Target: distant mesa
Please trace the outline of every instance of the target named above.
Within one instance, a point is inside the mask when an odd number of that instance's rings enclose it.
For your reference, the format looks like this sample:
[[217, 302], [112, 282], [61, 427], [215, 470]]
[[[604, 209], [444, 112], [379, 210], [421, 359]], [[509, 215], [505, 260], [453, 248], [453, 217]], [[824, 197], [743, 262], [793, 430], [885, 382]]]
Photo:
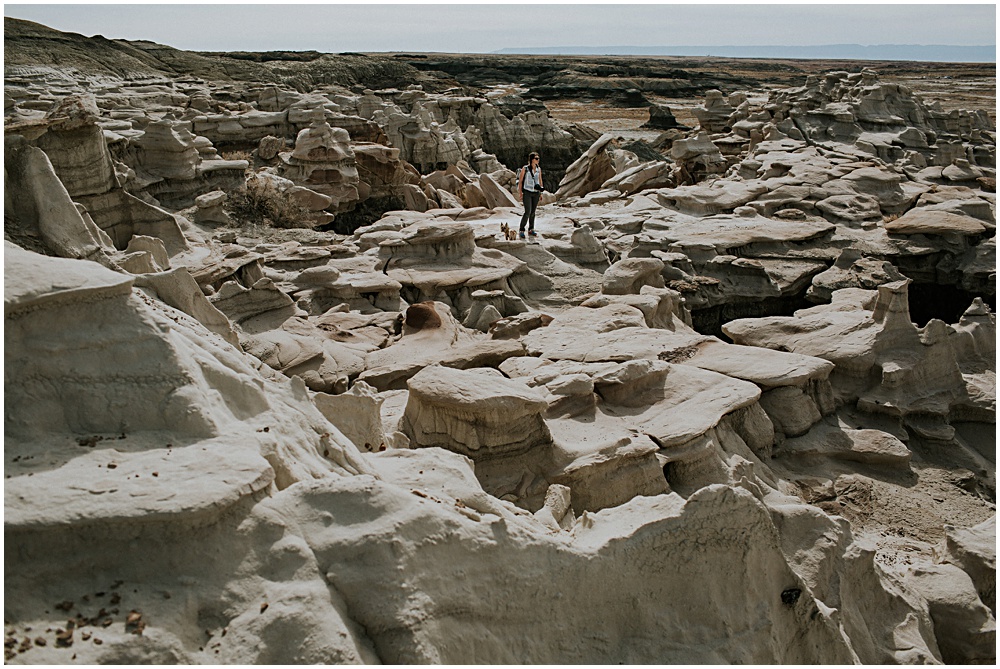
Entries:
[[879, 45], [833, 44], [827, 45], [793, 46], [733, 45], [698, 46], [575, 46], [506, 48], [493, 52], [497, 54], [578, 55], [677, 56], [755, 58], [882, 60], [937, 62], [996, 62], [996, 45]]

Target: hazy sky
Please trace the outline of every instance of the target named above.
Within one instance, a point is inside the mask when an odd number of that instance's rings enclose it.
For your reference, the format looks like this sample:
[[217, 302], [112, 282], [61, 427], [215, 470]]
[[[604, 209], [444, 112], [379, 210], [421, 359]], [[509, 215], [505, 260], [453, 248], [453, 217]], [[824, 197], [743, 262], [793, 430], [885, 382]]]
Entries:
[[91, 36], [99, 33], [108, 38], [145, 39], [182, 49], [209, 51], [252, 50], [314, 50], [324, 52], [363, 51], [490, 52], [509, 47], [571, 46], [643, 46], [884, 44], [995, 45], [996, 4], [984, 4], [648, 4], [614, 5], [578, 3], [554, 4], [483, 4], [471, 2], [444, 4], [255, 4], [244, 1], [237, 4], [4, 4], [4, 16], [29, 19], [59, 30]]

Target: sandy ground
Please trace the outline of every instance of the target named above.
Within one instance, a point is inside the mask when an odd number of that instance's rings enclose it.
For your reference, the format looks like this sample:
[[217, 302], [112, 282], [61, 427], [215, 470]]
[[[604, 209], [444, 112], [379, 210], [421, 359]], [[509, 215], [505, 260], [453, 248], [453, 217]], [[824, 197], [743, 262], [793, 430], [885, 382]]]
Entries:
[[[992, 64], [870, 63], [835, 61], [793, 61], [811, 74], [837, 70], [857, 71], [861, 67], [871, 67], [878, 72], [882, 81], [904, 85], [916, 93], [928, 104], [939, 102], [945, 110], [960, 109], [970, 110], [983, 109], [996, 121], [996, 82], [995, 69]], [[544, 103], [554, 118], [579, 123], [603, 133], [611, 133], [630, 139], [655, 140], [660, 131], [639, 129], [649, 118], [648, 107], [626, 108], [616, 107], [589, 100], [557, 100]], [[669, 98], [646, 94], [650, 101], [670, 108], [679, 123], [692, 127], [698, 123], [691, 110], [704, 101], [698, 98]], [[747, 91], [752, 103], [766, 101], [769, 90], [785, 87], [780, 84], [767, 84], [761, 91]], [[736, 71], [761, 76], [759, 69], [760, 61], [747, 61], [736, 67]]]
[[[657, 138], [662, 131], [639, 128], [650, 119], [648, 108], [625, 108], [608, 106], [590, 101], [560, 100], [545, 102], [546, 107], [553, 118], [576, 123], [589, 127], [601, 133], [610, 133], [630, 139], [644, 139], [651, 142]], [[679, 122], [688, 124], [678, 118]], [[672, 111], [676, 108], [671, 106]]]

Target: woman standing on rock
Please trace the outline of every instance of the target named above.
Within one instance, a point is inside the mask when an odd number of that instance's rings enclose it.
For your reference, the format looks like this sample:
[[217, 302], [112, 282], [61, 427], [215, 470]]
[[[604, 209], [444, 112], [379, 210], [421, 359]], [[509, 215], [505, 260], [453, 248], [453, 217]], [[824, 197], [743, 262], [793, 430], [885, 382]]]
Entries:
[[525, 227], [527, 222], [528, 228], [527, 234], [533, 237], [537, 235], [534, 230], [535, 220], [535, 214], [543, 188], [539, 154], [535, 152], [531, 152], [528, 157], [528, 164], [520, 170], [517, 189], [519, 201], [523, 198], [524, 212], [520, 222], [519, 235], [521, 239], [525, 239]]

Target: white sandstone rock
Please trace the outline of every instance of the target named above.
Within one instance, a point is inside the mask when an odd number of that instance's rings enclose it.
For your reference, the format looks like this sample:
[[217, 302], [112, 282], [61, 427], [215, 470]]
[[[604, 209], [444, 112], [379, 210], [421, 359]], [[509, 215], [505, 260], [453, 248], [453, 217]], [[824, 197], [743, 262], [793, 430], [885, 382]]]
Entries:
[[907, 569], [907, 582], [928, 601], [930, 613], [943, 660], [950, 663], [968, 663], [991, 658], [995, 652], [996, 623], [988, 608], [980, 601], [970, 577], [957, 566], [945, 564], [941, 565], [914, 565]]

